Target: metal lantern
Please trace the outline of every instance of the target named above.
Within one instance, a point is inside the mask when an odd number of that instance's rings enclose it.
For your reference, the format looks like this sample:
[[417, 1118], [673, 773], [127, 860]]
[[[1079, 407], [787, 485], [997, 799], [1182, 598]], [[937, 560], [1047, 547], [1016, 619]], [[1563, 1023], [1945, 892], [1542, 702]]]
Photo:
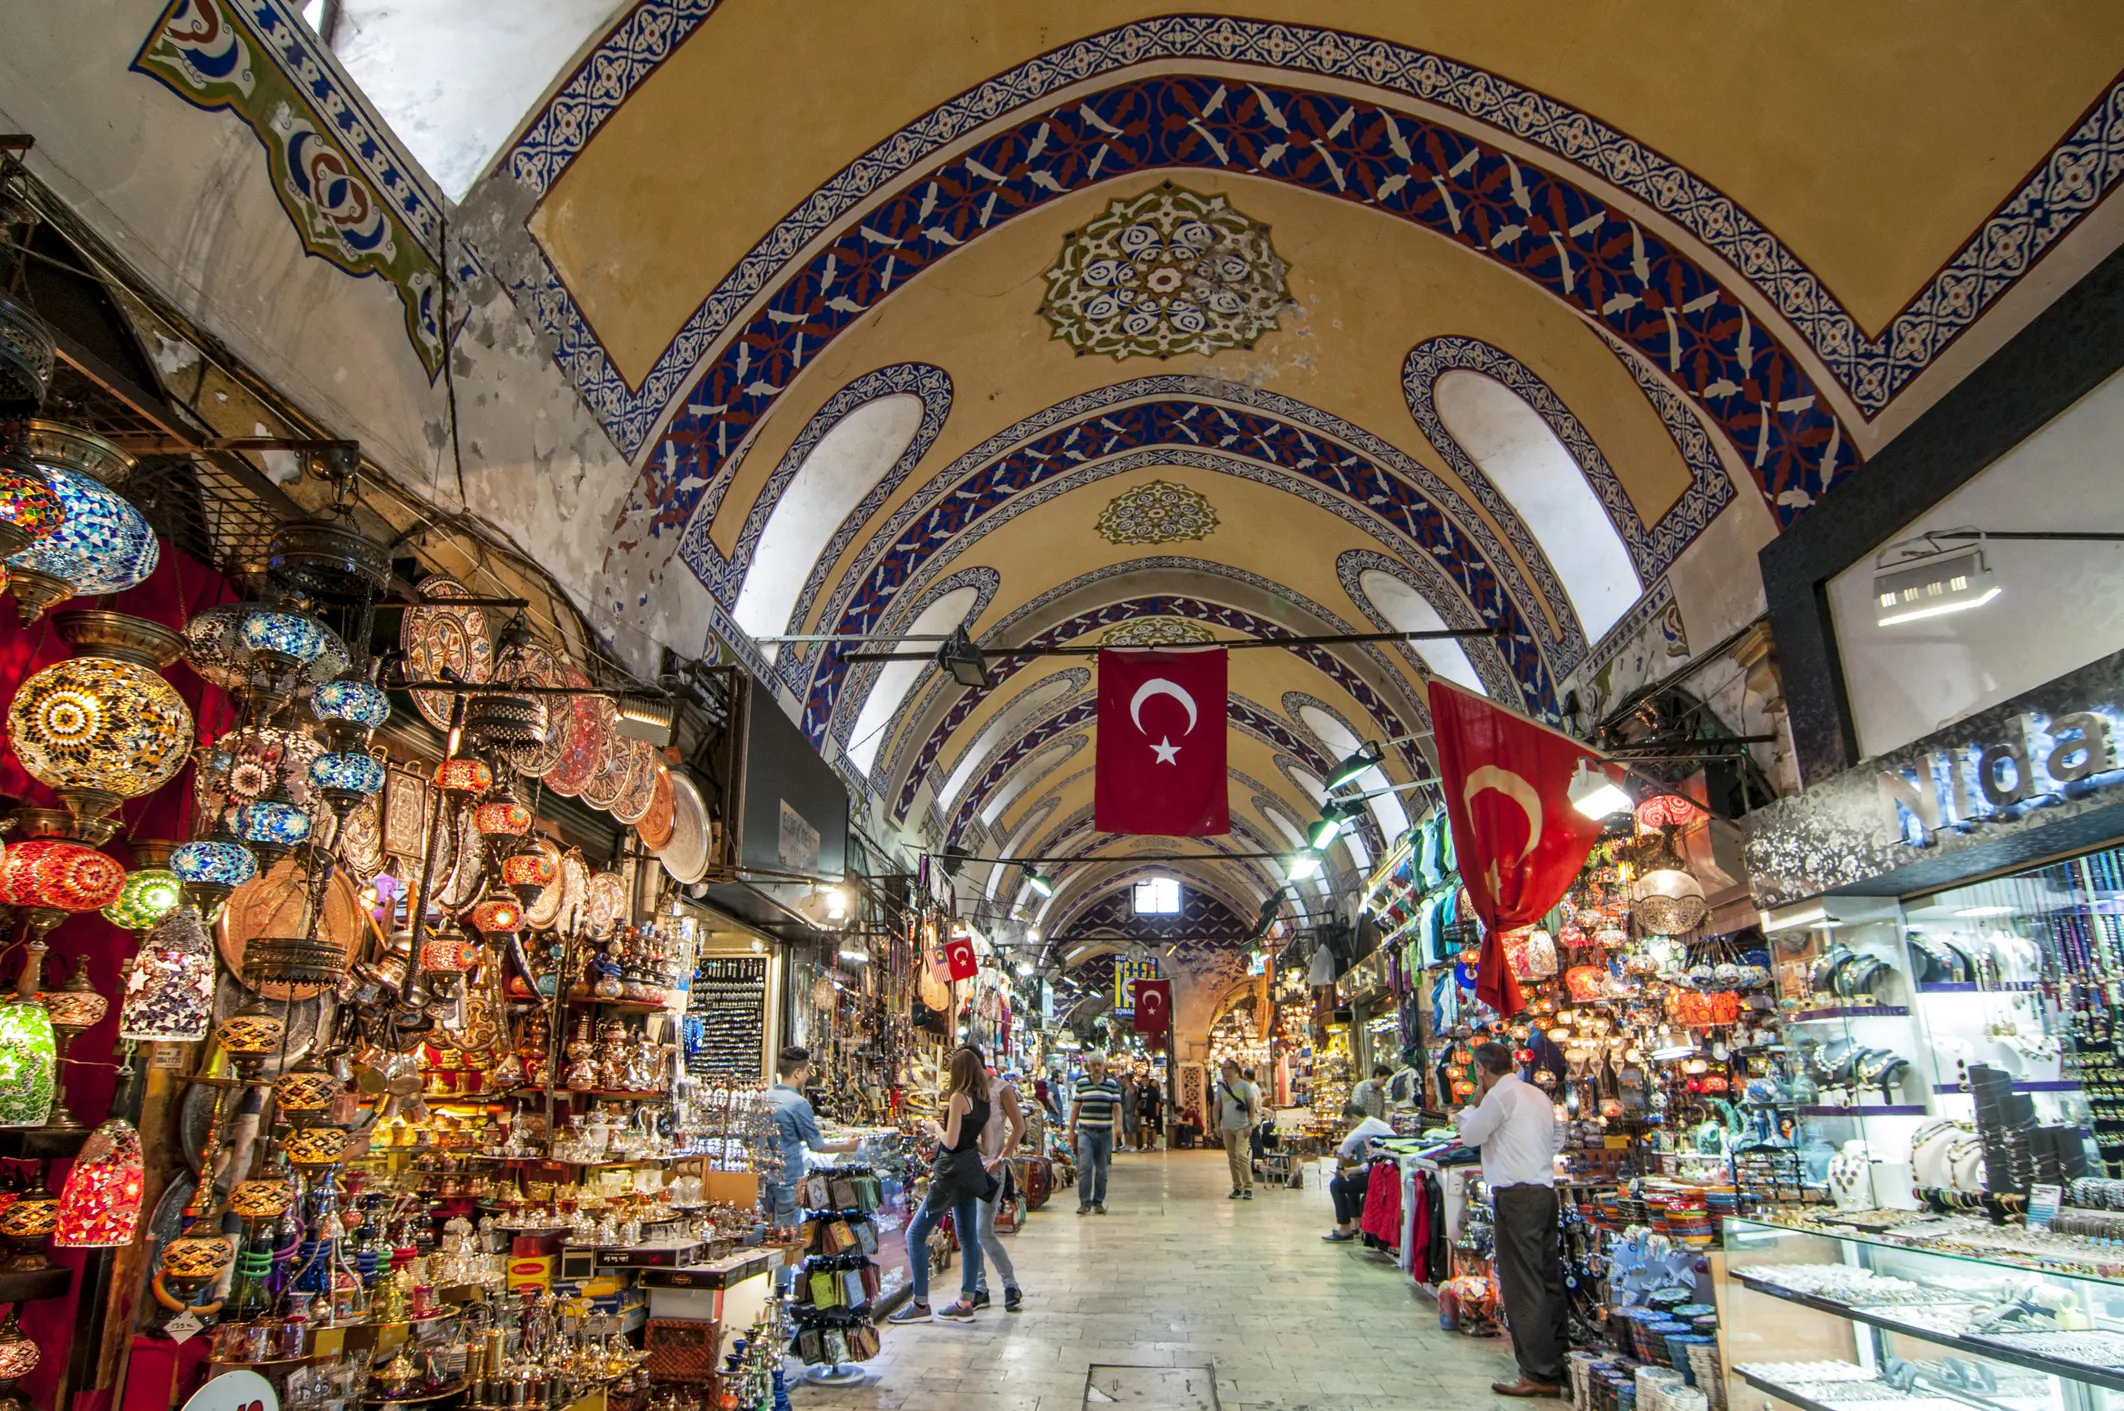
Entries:
[[56, 790], [78, 819], [101, 818], [127, 799], [150, 793], [172, 779], [187, 760], [195, 726], [188, 706], [158, 671], [182, 655], [182, 639], [167, 629], [144, 619], [105, 610], [59, 614], [54, 625], [82, 654], [43, 669], [22, 683], [7, 714], [8, 731], [18, 756], [29, 774]]
[[41, 319], [32, 311], [11, 299], [0, 298], [0, 419], [34, 416], [48, 393], [57, 367], [53, 337]]
[[139, 1232], [145, 1173], [138, 1130], [122, 1118], [111, 1118], [97, 1127], [73, 1162], [60, 1194], [52, 1243], [58, 1248], [106, 1248], [130, 1244]]
[[24, 624], [32, 623], [51, 605], [77, 595], [122, 592], [148, 579], [159, 562], [159, 541], [143, 516], [106, 483], [122, 479], [131, 469], [133, 459], [101, 438], [56, 424], [32, 421], [28, 427], [30, 454], [44, 472], [65, 509], [65, 522], [53, 532], [6, 559], [12, 588]]
[[47, 1011], [57, 1038], [54, 1098], [47, 1127], [77, 1130], [84, 1125], [70, 1112], [65, 1099], [66, 1056], [71, 1044], [78, 1036], [102, 1021], [109, 1010], [110, 1001], [94, 989], [88, 975], [88, 957], [83, 955], [71, 976], [56, 989], [42, 991], [35, 996]]

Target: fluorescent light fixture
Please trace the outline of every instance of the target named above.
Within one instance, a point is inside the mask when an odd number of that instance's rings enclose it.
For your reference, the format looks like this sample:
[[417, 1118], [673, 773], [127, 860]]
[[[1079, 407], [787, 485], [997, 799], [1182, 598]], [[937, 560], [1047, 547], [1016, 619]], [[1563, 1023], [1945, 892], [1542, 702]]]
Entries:
[[1308, 829], [1308, 844], [1314, 850], [1323, 849], [1339, 835], [1350, 816], [1348, 811], [1336, 805], [1329, 805]]
[[1309, 848], [1295, 854], [1286, 871], [1287, 879], [1294, 881], [1309, 880], [1320, 876], [1323, 870], [1322, 857], [1316, 849]]
[[671, 744], [675, 732], [676, 700], [667, 696], [631, 692], [618, 695], [615, 699], [614, 731], [620, 736], [645, 743], [660, 749]]
[[1028, 927], [1025, 933], [1026, 938], [1029, 942], [1036, 943], [1042, 939], [1041, 931], [1036, 927]]
[[843, 949], [838, 952], [839, 959], [857, 964], [867, 964], [870, 958], [866, 951]]
[[1025, 868], [1027, 875], [1027, 882], [1035, 894], [1043, 898], [1053, 897], [1055, 887], [1054, 878], [1027, 864]]
[[1021, 961], [1016, 967], [1016, 973], [1022, 978], [1028, 978], [1036, 974], [1036, 967], [1030, 961]]
[[1634, 805], [1630, 795], [1613, 781], [1604, 770], [1594, 768], [1582, 757], [1578, 762], [1568, 788], [1568, 796], [1574, 808], [1584, 816], [1598, 820], [1629, 809]]
[[1972, 919], [1984, 919], [2012, 915], [2016, 913], [2015, 907], [2003, 905], [1980, 905], [1961, 909], [1955, 912], [1956, 917]]
[[849, 897], [847, 891], [840, 887], [828, 887], [824, 893], [826, 912], [829, 919], [838, 921], [847, 919], [849, 906]]
[[1354, 753], [1344, 759], [1333, 768], [1325, 782], [1325, 789], [1330, 792], [1353, 782], [1365, 772], [1379, 764], [1383, 758], [1383, 747], [1379, 742], [1367, 741]]
[[1768, 934], [1803, 928], [1835, 928], [1843, 923], [1830, 916], [1824, 903], [1813, 903], [1774, 911], [1759, 911], [1761, 930]]
[[1649, 1056], [1656, 1061], [1671, 1061], [1688, 1057], [1696, 1052], [1694, 1044], [1677, 1044], [1652, 1050]]
[[973, 642], [962, 623], [939, 647], [936, 658], [937, 665], [963, 687], [985, 687], [991, 684], [991, 677], [986, 664], [985, 655]]
[[[1890, 546], [1877, 561], [1874, 585], [1877, 625], [1883, 627], [1973, 609], [1988, 603], [2002, 591], [1986, 561], [1980, 534], [1974, 544], [1942, 549], [1929, 535]], [[1887, 556], [1904, 549], [1904, 557], [1890, 561]]]

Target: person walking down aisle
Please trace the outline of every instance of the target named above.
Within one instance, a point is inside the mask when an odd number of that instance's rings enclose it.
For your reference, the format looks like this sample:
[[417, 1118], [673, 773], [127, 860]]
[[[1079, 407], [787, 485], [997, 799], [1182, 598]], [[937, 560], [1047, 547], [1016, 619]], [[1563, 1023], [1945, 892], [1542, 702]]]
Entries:
[[1077, 1084], [1072, 1101], [1069, 1134], [1077, 1154], [1079, 1202], [1077, 1214], [1106, 1214], [1104, 1199], [1114, 1140], [1114, 1130], [1121, 1099], [1120, 1087], [1108, 1076], [1106, 1059], [1097, 1055], [1086, 1060], [1084, 1077]]
[[1516, 1381], [1492, 1384], [1496, 1394], [1518, 1397], [1561, 1397], [1566, 1346], [1566, 1294], [1559, 1248], [1559, 1210], [1554, 1185], [1554, 1158], [1561, 1148], [1551, 1098], [1517, 1076], [1511, 1048], [1488, 1041], [1473, 1049], [1479, 1077], [1476, 1103], [1457, 1114], [1456, 1126], [1462, 1142], [1481, 1149], [1483, 1176], [1493, 1194], [1496, 1272], [1520, 1375]]
[[[1007, 1157], [1020, 1147], [1028, 1127], [1016, 1083], [1009, 1074], [992, 1083], [992, 1101], [1000, 1120], [988, 1123], [981, 1132], [980, 1149], [985, 1167], [998, 1182], [982, 1204], [978, 1230], [985, 1261], [995, 1267], [1003, 1285], [1005, 1310], [1015, 1312], [1022, 1310], [1022, 1292], [1015, 1276], [1014, 1265], [998, 1234], [996, 1223], [1001, 1204], [1012, 1193], [1013, 1181]], [[990, 1306], [985, 1267], [973, 1300], [975, 1308]]]
[[1116, 1145], [1117, 1150], [1131, 1150], [1135, 1148], [1138, 1125], [1136, 1099], [1138, 1081], [1134, 1074], [1123, 1070], [1116, 1076], [1119, 1093], [1119, 1130]]
[[1258, 1088], [1242, 1076], [1240, 1065], [1228, 1057], [1220, 1066], [1220, 1078], [1215, 1096], [1219, 1112], [1219, 1130], [1227, 1154], [1233, 1186], [1228, 1199], [1253, 1199], [1251, 1148], [1252, 1129], [1259, 1118], [1261, 1102]]
[[1370, 1144], [1373, 1138], [1395, 1135], [1391, 1125], [1369, 1114], [1353, 1100], [1344, 1110], [1343, 1117], [1354, 1124], [1344, 1141], [1335, 1148], [1339, 1173], [1328, 1182], [1337, 1222], [1335, 1230], [1321, 1238], [1327, 1242], [1336, 1243], [1355, 1241], [1368, 1194], [1370, 1170], [1368, 1162]]
[[949, 1062], [944, 1123], [927, 1123], [939, 1144], [932, 1168], [927, 1196], [905, 1232], [913, 1297], [889, 1319], [896, 1324], [931, 1320], [928, 1296], [929, 1256], [927, 1239], [947, 1213], [952, 1216], [962, 1249], [962, 1293], [956, 1302], [936, 1311], [936, 1316], [953, 1320], [972, 1320], [983, 1267], [981, 1240], [968, 1234], [979, 1230], [980, 1210], [994, 1178], [983, 1163], [978, 1143], [990, 1114], [990, 1085], [980, 1053], [966, 1046], [955, 1051]]
[[1156, 1149], [1161, 1125], [1162, 1095], [1156, 1081], [1146, 1077], [1140, 1082], [1136, 1092], [1137, 1130], [1137, 1146], [1139, 1150]]

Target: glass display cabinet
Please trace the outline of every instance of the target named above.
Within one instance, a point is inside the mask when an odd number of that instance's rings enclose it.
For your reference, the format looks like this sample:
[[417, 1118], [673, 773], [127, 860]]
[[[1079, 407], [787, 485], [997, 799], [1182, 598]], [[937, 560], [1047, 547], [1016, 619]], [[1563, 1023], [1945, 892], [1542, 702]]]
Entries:
[[1820, 1234], [1738, 1218], [1725, 1221], [1725, 1252], [1716, 1285], [1730, 1411], [1763, 1411], [1780, 1403], [1810, 1411], [1845, 1411], [1860, 1402], [1892, 1402], [1891, 1411], [2105, 1411], [2124, 1404], [2124, 1250], [2003, 1230], [1991, 1236], [1980, 1222], [1954, 1222], [1932, 1247], [1915, 1247], [1911, 1226]]

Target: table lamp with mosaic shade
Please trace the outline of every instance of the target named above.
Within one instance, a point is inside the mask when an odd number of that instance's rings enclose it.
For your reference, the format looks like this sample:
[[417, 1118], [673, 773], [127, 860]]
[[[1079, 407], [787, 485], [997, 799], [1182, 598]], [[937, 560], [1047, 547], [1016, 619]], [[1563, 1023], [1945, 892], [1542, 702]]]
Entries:
[[73, 973], [55, 988], [38, 992], [37, 999], [46, 1009], [57, 1037], [54, 1095], [49, 1117], [43, 1126], [53, 1130], [81, 1130], [84, 1125], [69, 1109], [65, 1095], [67, 1055], [73, 1041], [100, 1022], [109, 1012], [110, 1000], [95, 990], [89, 976], [89, 957], [84, 954], [79, 959]]

